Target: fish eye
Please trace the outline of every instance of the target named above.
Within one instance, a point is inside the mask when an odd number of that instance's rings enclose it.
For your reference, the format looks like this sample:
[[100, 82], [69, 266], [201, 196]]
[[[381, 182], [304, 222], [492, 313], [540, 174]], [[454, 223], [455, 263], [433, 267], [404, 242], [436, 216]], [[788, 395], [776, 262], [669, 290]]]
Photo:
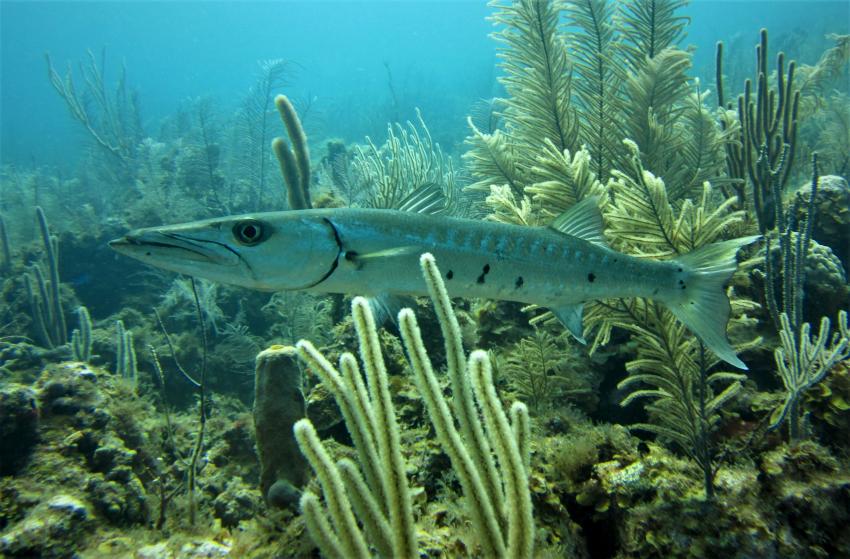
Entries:
[[252, 246], [264, 240], [265, 236], [265, 228], [263, 223], [259, 221], [250, 219], [237, 222], [233, 228], [233, 234], [237, 242], [243, 245]]

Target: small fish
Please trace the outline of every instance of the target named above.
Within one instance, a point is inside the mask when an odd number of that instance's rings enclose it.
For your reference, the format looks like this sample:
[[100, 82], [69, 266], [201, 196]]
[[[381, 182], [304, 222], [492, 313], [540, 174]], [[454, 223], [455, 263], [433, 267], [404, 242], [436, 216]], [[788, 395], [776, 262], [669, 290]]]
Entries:
[[247, 288], [270, 291], [289, 290], [381, 296], [425, 295], [426, 287], [418, 266], [419, 255], [430, 251], [438, 261], [450, 294], [460, 297], [480, 297], [547, 306], [578, 340], [582, 340], [582, 307], [587, 300], [626, 297], [644, 297], [662, 302], [722, 360], [746, 370], [725, 336], [731, 307], [723, 288], [736, 267], [736, 251], [759, 237], [747, 237], [716, 243], [671, 260], [659, 261], [640, 259], [614, 251], [606, 245], [602, 233], [603, 222], [595, 198], [587, 198], [545, 227], [530, 227], [393, 210], [355, 209], [306, 209], [232, 216], [178, 225], [139, 229], [109, 243], [114, 250], [156, 267]]

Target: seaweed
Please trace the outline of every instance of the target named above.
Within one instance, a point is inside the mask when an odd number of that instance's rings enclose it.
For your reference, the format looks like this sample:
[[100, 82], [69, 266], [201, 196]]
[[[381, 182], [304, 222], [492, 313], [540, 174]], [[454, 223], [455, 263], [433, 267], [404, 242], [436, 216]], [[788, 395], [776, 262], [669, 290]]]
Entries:
[[[617, 386], [631, 392], [620, 404], [626, 406], [639, 399], [649, 398], [650, 422], [635, 424], [632, 428], [650, 431], [672, 442], [698, 463], [703, 475], [706, 499], [714, 499], [714, 479], [721, 460], [713, 436], [720, 419], [720, 411], [740, 390], [744, 375], [723, 370], [711, 372], [718, 362], [675, 318], [672, 313], [657, 303], [641, 299], [598, 302], [589, 308], [586, 318], [586, 330], [597, 329], [592, 350], [609, 340], [613, 326], [629, 331], [636, 346], [636, 357], [625, 365], [630, 375]], [[686, 199], [677, 214], [670, 202], [663, 181], [642, 168], [636, 144], [627, 143], [632, 155], [629, 172], [613, 171], [617, 180], [611, 181], [612, 201], [606, 212], [611, 236], [621, 246], [643, 255], [658, 256], [684, 253], [712, 243], [743, 220], [744, 212], [731, 210], [735, 199], [718, 203], [708, 183], [703, 186], [703, 195], [698, 205]], [[732, 304], [737, 312], [754, 308], [754, 304], [740, 299]], [[747, 344], [751, 347], [761, 341], [757, 339]]]
[[467, 157], [472, 175], [476, 179], [471, 188], [486, 192], [493, 185], [509, 184], [516, 194], [521, 195], [523, 187], [534, 182], [531, 169], [535, 163], [537, 143], [546, 139], [552, 142], [558, 151], [573, 150], [578, 146], [579, 121], [571, 101], [572, 69], [565, 40], [559, 31], [559, 18], [563, 6], [561, 2], [539, 2], [531, 0], [523, 0], [512, 4], [490, 3], [496, 10], [492, 21], [502, 28], [492, 35], [501, 45], [499, 55], [504, 75], [499, 78], [508, 94], [507, 98], [499, 101], [501, 107], [499, 116], [504, 125], [504, 131], [496, 131], [491, 134], [482, 132], [469, 120], [473, 135], [467, 140], [473, 149]]
[[623, 3], [617, 18], [617, 25], [623, 38], [623, 51], [631, 71], [635, 73], [649, 61], [654, 59], [666, 50], [676, 45], [684, 38], [690, 18], [676, 14], [683, 7], [687, 5], [687, 0], [630, 0]]
[[356, 185], [352, 190], [359, 194], [358, 199], [348, 201], [357, 202], [363, 207], [382, 208], [397, 208], [411, 194], [429, 185], [436, 185], [446, 198], [446, 212], [451, 212], [453, 207], [457, 205], [458, 192], [460, 188], [451, 158], [444, 155], [439, 145], [433, 141], [431, 134], [419, 110], [416, 110], [418, 126], [412, 122], [387, 124], [387, 140], [380, 148], [367, 136], [365, 146], [356, 146], [351, 165]]
[[620, 44], [620, 28], [612, 21], [616, 4], [608, 0], [583, 0], [568, 4], [567, 8], [570, 18], [570, 23], [578, 28], [579, 32], [570, 33], [570, 44], [574, 59], [576, 101], [581, 108], [579, 115], [582, 124], [580, 138], [586, 142], [593, 157], [593, 171], [597, 177], [607, 177], [619, 148], [619, 136], [616, 123], [611, 116], [622, 112], [624, 100], [619, 93], [624, 76], [623, 68], [619, 63], [623, 53]]
[[99, 149], [110, 156], [110, 160], [118, 164], [113, 170], [116, 179], [125, 180], [132, 175], [136, 162], [136, 147], [144, 136], [141, 120], [139, 96], [136, 91], [129, 89], [127, 84], [126, 67], [122, 66], [118, 81], [113, 92], [108, 91], [105, 80], [106, 52], [104, 47], [99, 62], [92, 51], [87, 51], [87, 57], [84, 63], [80, 63], [79, 70], [85, 85], [80, 93], [77, 89], [70, 63], [64, 77], [57, 72], [48, 53], [45, 54], [50, 83], [65, 102], [73, 118], [81, 124]]
[[565, 339], [565, 333], [555, 336], [543, 328], [537, 327], [531, 336], [523, 338], [507, 351], [503, 361], [499, 363], [498, 371], [505, 379], [521, 400], [528, 403], [531, 412], [538, 414], [547, 411], [556, 405], [564, 405], [564, 400], [590, 394], [593, 390], [577, 370], [569, 370], [575, 360], [574, 350]]
[[292, 63], [283, 59], [271, 59], [258, 62], [259, 68], [256, 79], [247, 96], [243, 99], [236, 123], [235, 129], [238, 139], [237, 145], [239, 150], [235, 153], [234, 162], [236, 168], [242, 176], [254, 189], [252, 204], [254, 210], [258, 211], [266, 207], [267, 186], [272, 179], [270, 176], [268, 150], [272, 137], [272, 110], [275, 92], [289, 84]]

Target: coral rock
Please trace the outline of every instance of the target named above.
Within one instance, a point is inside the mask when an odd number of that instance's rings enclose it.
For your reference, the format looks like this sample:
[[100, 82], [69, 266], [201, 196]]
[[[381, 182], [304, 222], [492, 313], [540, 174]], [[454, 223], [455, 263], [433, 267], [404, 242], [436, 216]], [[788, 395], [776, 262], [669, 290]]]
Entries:
[[7, 475], [14, 474], [26, 461], [37, 440], [39, 412], [37, 405], [35, 392], [28, 388], [17, 384], [12, 384], [0, 388], [0, 475]]
[[[819, 177], [815, 207], [817, 214], [813, 231], [813, 237], [818, 243], [830, 247], [846, 267], [850, 262], [850, 187], [843, 177], [831, 175]], [[807, 203], [810, 196], [812, 182], [808, 181], [797, 189], [797, 193]], [[797, 215], [797, 219], [803, 218], [805, 214], [805, 205], [801, 205]]]
[[33, 509], [28, 516], [15, 525], [0, 538], [0, 554], [5, 557], [67, 557], [72, 556], [80, 541], [90, 529], [94, 529], [94, 518], [85, 504], [74, 497], [62, 494], [54, 497], [49, 501]]

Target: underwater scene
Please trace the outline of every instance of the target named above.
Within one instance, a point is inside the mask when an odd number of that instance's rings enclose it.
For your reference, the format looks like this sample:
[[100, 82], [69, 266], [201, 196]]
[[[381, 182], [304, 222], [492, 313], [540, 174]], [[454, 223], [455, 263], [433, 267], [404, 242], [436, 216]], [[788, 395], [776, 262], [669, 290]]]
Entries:
[[47, 2], [1, 0], [0, 22], [0, 558], [226, 558], [850, 558], [850, 43], [850, 3], [843, 1], [592, 0]]

